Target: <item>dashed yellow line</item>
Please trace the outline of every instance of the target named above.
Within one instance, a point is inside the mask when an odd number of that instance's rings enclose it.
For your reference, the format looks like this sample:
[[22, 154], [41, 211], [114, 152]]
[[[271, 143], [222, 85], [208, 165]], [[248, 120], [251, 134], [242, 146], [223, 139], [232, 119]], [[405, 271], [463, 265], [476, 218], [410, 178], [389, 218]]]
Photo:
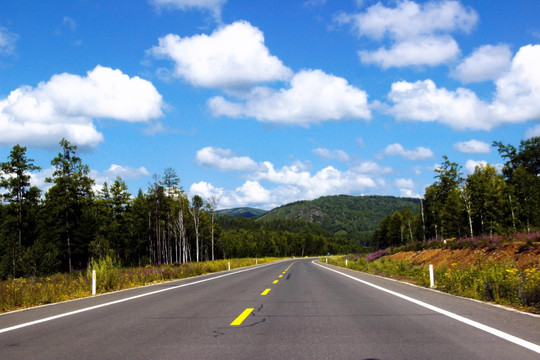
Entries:
[[273, 284], [277, 284], [279, 281], [280, 280], [275, 280], [274, 279]]
[[280, 278], [281, 278], [284, 276], [282, 275], [277, 276]]
[[261, 294], [263, 296], [267, 295], [271, 290], [272, 289], [268, 288], [264, 290]]
[[255, 308], [247, 308], [229, 325], [233, 326], [237, 326], [241, 325], [243, 321], [247, 318], [254, 309]]

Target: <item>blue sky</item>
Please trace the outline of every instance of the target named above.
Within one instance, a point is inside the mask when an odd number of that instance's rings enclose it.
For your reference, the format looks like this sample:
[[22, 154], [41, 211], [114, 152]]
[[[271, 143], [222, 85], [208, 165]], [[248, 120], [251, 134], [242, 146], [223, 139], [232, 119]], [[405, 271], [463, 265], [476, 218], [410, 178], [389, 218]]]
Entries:
[[434, 180], [433, 170], [445, 155], [462, 166], [465, 175], [473, 171], [476, 164], [486, 162], [496, 165], [503, 162], [491, 144], [494, 140], [517, 145], [523, 139], [540, 134], [540, 2], [535, 0], [494, 1], [330, 0], [150, 0], [131, 1], [71, 0], [40, 1], [21, 0], [0, 3], [0, 155], [4, 162], [14, 144], [23, 145], [42, 170], [31, 177], [34, 184], [45, 190], [44, 178], [52, 173], [50, 162], [59, 151], [58, 142], [62, 137], [79, 146], [81, 158], [90, 168], [97, 188], [121, 175], [132, 193], [147, 189], [154, 175], [174, 167], [188, 196], [217, 197], [219, 208], [250, 206], [268, 209], [293, 201], [335, 194], [420, 196]]

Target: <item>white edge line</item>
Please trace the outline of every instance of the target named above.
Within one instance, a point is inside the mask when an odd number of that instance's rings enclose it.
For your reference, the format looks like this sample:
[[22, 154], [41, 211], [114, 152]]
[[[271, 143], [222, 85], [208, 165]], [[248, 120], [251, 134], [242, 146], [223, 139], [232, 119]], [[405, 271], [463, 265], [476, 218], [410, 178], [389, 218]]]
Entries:
[[164, 292], [209, 281], [236, 274], [261, 268], [276, 263], [272, 262], [267, 264], [262, 264], [255, 267], [251, 267], [233, 272], [204, 279], [189, 283], [158, 290], [121, 299], [85, 308], [40, 319], [0, 329], [0, 333], [4, 333], [26, 327], [46, 322], [65, 317], [81, 313], [116, 304]]
[[540, 345], [535, 344], [504, 332], [464, 317], [451, 312], [410, 297], [371, 283], [357, 278], [334, 269], [328, 268], [316, 262], [318, 260], [313, 260], [312, 263], [326, 270], [334, 272], [374, 288], [413, 303], [431, 310], [481, 330], [533, 351], [540, 354]]

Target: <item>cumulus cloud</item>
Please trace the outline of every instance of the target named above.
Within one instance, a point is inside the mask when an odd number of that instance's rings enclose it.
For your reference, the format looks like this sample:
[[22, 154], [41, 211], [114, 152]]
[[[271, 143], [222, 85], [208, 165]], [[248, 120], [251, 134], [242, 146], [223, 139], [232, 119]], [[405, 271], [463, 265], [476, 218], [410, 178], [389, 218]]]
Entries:
[[487, 143], [478, 140], [472, 139], [472, 140], [464, 142], [459, 142], [455, 144], [454, 145], [454, 149], [455, 148], [459, 151], [465, 153], [489, 153], [491, 149], [490, 145]]
[[367, 102], [367, 96], [364, 91], [352, 86], [343, 78], [327, 74], [320, 70], [305, 70], [296, 74], [291, 81], [289, 89], [276, 90], [264, 87], [258, 87], [248, 94], [245, 102], [231, 102], [220, 96], [209, 99], [208, 104], [213, 116], [246, 117], [253, 117], [259, 121], [272, 123], [308, 126], [313, 123], [346, 119], [362, 119], [369, 120], [371, 115]]
[[23, 86], [11, 92], [6, 98], [0, 99], [0, 145], [19, 143], [45, 148], [56, 146], [62, 137], [83, 148], [95, 148], [103, 139], [103, 135], [97, 131], [93, 123], [93, 118], [104, 118], [132, 122], [147, 122], [162, 116], [163, 101], [161, 96], [151, 83], [138, 77], [130, 77], [117, 70], [98, 66], [83, 77], [66, 73], [53, 76], [48, 82], [40, 82], [37, 87]]
[[401, 156], [409, 160], [417, 161], [418, 160], [425, 160], [433, 157], [433, 153], [431, 149], [420, 146], [413, 150], [407, 150], [400, 144], [396, 143], [387, 146], [384, 152], [387, 155], [397, 156]]
[[242, 185], [233, 190], [226, 190], [222, 188], [217, 188], [207, 182], [202, 181], [197, 183], [192, 184], [189, 190], [191, 196], [198, 195], [204, 199], [208, 199], [215, 197], [218, 201], [218, 206], [221, 208], [226, 208], [248, 206], [260, 206], [266, 208], [274, 207], [272, 205], [268, 206], [271, 201], [271, 192], [263, 187], [261, 184], [256, 181], [247, 181]]
[[193, 184], [190, 188], [191, 195], [197, 194], [207, 199], [213, 196], [219, 199], [219, 206], [225, 208], [244, 206], [255, 206], [265, 208], [272, 208], [282, 204], [300, 200], [313, 199], [323, 196], [347, 193], [362, 193], [370, 189], [385, 185], [383, 180], [374, 178], [378, 175], [390, 173], [391, 169], [387, 167], [383, 167], [371, 161], [363, 163], [345, 170], [339, 170], [331, 166], [313, 172], [307, 164], [299, 162], [277, 168], [271, 162], [265, 161], [258, 164], [257, 168], [252, 170], [247, 176], [245, 183], [234, 189], [227, 189], [216, 187], [210, 183], [203, 181]]
[[421, 4], [407, 0], [397, 1], [396, 7], [387, 7], [380, 2], [357, 14], [341, 14], [335, 19], [341, 23], [351, 23], [359, 36], [366, 37], [380, 42], [386, 38], [392, 42], [390, 49], [380, 48], [376, 51], [364, 50], [359, 52], [361, 60], [368, 63], [375, 63], [385, 68], [397, 66], [418, 66], [422, 65], [435, 66], [453, 59], [459, 55], [459, 48], [453, 38], [449, 34], [455, 31], [469, 32], [477, 24], [478, 16], [473, 9], [464, 7], [457, 1], [432, 1]]
[[456, 68], [452, 75], [464, 83], [479, 82], [498, 79], [500, 76], [510, 68], [512, 53], [507, 45], [500, 45], [496, 46], [488, 45], [484, 45], [479, 48], [472, 54], [461, 62]]
[[112, 164], [108, 169], [104, 171], [99, 171], [91, 168], [89, 175], [95, 181], [93, 188], [94, 192], [99, 193], [102, 189], [105, 182], [110, 186], [113, 184], [117, 177], [119, 177], [123, 180], [141, 179], [147, 177], [151, 175], [149, 171], [143, 166], [137, 168], [133, 168], [128, 166], [124, 166], [116, 164]]
[[143, 166], [137, 168], [133, 168], [128, 166], [124, 166], [113, 164], [102, 174], [108, 178], [115, 179], [116, 177], [120, 177], [125, 180], [142, 178], [150, 175], [149, 171]]
[[350, 160], [350, 156], [345, 152], [342, 150], [337, 149], [335, 150], [331, 150], [324, 148], [318, 148], [311, 151], [323, 159], [328, 160], [336, 160], [342, 162], [346, 162]]
[[199, 165], [215, 169], [221, 171], [242, 171], [253, 170], [257, 168], [257, 163], [248, 157], [237, 157], [231, 150], [214, 147], [206, 147], [196, 152], [196, 160]]
[[395, 180], [395, 184], [396, 186], [399, 190], [401, 196], [406, 197], [419, 197], [420, 195], [414, 192], [415, 186], [414, 181], [410, 179], [400, 178]]
[[183, 10], [196, 9], [198, 10], [209, 11], [217, 21], [220, 21], [222, 9], [227, 0], [150, 0], [150, 3], [154, 4], [158, 9], [165, 8], [169, 8]]
[[540, 119], [540, 66], [540, 45], [529, 45], [521, 48], [513, 58], [510, 69], [495, 82], [496, 90], [494, 98], [490, 103], [479, 99], [473, 91], [465, 88], [459, 88], [454, 91], [442, 88], [438, 88], [432, 80], [419, 81], [412, 83], [404, 81], [394, 83], [388, 96], [393, 103], [392, 107], [387, 111], [398, 119], [429, 122], [434, 121], [446, 124], [456, 129], [473, 129], [488, 130], [505, 123], [518, 123]]
[[393, 67], [421, 66], [425, 65], [430, 66], [436, 66], [454, 59], [459, 53], [459, 47], [455, 40], [449, 37], [423, 37], [412, 40], [399, 42], [389, 49], [382, 47], [375, 51], [368, 51], [362, 50], [358, 52], [360, 58], [363, 63], [372, 63], [377, 64], [385, 69]]
[[7, 56], [14, 54], [15, 49], [15, 45], [18, 39], [18, 35], [12, 33], [5, 28], [4, 27], [0, 27], [0, 55]]
[[232, 90], [246, 88], [258, 83], [276, 81], [288, 81], [292, 75], [292, 71], [287, 67], [275, 56], [271, 55], [264, 43], [264, 35], [259, 29], [244, 21], [239, 21], [232, 24], [219, 28], [210, 35], [203, 34], [183, 38], [173, 33], [159, 39], [159, 44], [151, 49], [150, 53], [155, 56], [172, 60], [175, 64], [174, 75], [185, 80], [195, 86], [228, 89]]
[[487, 161], [483, 161], [468, 160], [465, 165], [465, 168], [467, 172], [471, 174], [474, 173], [476, 167], [479, 166], [485, 166], [488, 164]]
[[286, 186], [289, 190], [289, 194], [292, 190], [305, 199], [313, 199], [325, 195], [340, 193], [347, 193], [364, 191], [369, 188], [375, 187], [376, 183], [371, 177], [364, 173], [360, 172], [353, 168], [345, 171], [340, 171], [331, 166], [326, 167], [318, 171], [313, 176], [310, 172], [298, 165], [286, 166], [276, 170], [271, 162], [262, 162], [263, 168], [254, 174], [255, 180], [262, 181], [268, 181], [272, 183]]

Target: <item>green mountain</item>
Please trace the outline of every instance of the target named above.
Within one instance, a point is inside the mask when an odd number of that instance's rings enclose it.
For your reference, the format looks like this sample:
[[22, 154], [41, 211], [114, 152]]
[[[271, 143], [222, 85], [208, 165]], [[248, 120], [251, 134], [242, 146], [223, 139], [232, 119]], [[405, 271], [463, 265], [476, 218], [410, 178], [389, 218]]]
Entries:
[[257, 218], [266, 213], [268, 212], [265, 210], [247, 207], [240, 207], [242, 208], [237, 208], [220, 210], [216, 211], [216, 215], [219, 216], [225, 215], [229, 217], [242, 217], [251, 219], [252, 218]]
[[298, 219], [317, 224], [326, 230], [337, 235], [343, 235], [362, 243], [368, 242], [379, 223], [385, 217], [408, 207], [415, 215], [421, 207], [419, 199], [388, 196], [360, 196], [338, 195], [336, 196], [327, 196], [309, 201], [300, 201], [284, 205], [274, 209], [259, 217], [256, 221], [270, 221], [276, 219]]

